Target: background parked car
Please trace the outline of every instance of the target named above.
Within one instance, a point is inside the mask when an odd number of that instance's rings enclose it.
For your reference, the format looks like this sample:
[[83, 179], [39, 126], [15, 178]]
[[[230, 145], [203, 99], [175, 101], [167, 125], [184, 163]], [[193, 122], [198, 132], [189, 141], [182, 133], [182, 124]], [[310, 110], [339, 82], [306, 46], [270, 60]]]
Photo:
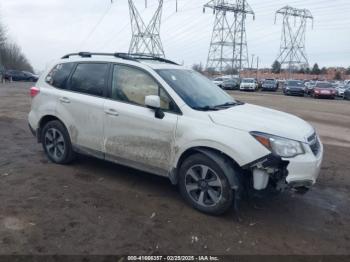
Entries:
[[339, 97], [344, 97], [344, 93], [346, 89], [346, 86], [344, 85], [339, 85], [335, 88], [336, 92], [336, 95]]
[[262, 86], [265, 81], [265, 79], [260, 79], [258, 80], [257, 81], [258, 89], [262, 88]]
[[214, 78], [212, 81], [213, 83], [220, 87], [222, 87], [222, 85], [225, 79], [222, 77], [216, 77], [218, 78]]
[[305, 94], [305, 87], [303, 81], [297, 80], [287, 80], [285, 84], [283, 90], [284, 94], [287, 95], [291, 95], [304, 96]]
[[262, 84], [262, 91], [277, 91], [278, 89], [278, 82], [274, 79], [266, 79]]
[[21, 81], [28, 81], [35, 82], [38, 80], [38, 76], [35, 75], [29, 72], [25, 72], [17, 70], [7, 70], [5, 73], [5, 78], [6, 80]]
[[253, 78], [243, 78], [240, 85], [240, 90], [245, 91], [256, 91], [258, 87], [256, 80]]
[[347, 88], [344, 93], [344, 99], [346, 100], [350, 100], [350, 85], [345, 86], [347, 87]]
[[228, 80], [224, 80], [224, 81], [221, 85], [222, 88], [226, 90], [239, 90], [240, 84], [240, 83], [239, 79], [226, 79]]
[[316, 83], [315, 81], [310, 81], [306, 83], [305, 84], [305, 93], [309, 95], [311, 95]]
[[312, 96], [315, 98], [328, 98], [335, 99], [336, 93], [336, 89], [333, 87], [331, 83], [327, 82], [317, 82], [314, 89], [313, 90]]

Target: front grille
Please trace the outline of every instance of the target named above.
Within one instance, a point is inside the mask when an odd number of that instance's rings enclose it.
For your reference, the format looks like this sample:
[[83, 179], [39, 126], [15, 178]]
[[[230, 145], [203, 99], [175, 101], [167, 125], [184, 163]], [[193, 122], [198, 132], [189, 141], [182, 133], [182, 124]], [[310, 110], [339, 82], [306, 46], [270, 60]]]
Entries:
[[310, 147], [314, 155], [317, 156], [320, 150], [320, 143], [318, 138], [315, 132], [314, 134], [309, 137], [308, 140]]

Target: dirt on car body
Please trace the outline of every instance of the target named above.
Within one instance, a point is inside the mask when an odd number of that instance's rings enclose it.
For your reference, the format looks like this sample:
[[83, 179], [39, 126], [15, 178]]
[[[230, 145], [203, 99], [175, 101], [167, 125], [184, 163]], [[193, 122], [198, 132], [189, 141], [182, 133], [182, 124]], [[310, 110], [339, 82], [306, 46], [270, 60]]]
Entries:
[[[350, 173], [350, 147], [344, 142], [349, 140], [349, 121], [343, 122], [349, 117], [350, 103], [345, 101], [312, 100], [308, 98], [287, 97], [270, 94], [231, 92], [237, 99], [289, 112], [311, 121], [317, 128], [325, 145], [325, 159], [318, 183], [305, 195], [286, 193], [279, 196], [245, 201], [241, 204], [240, 221], [236, 220], [233, 210], [226, 215], [218, 217], [208, 216], [194, 210], [183, 202], [174, 186], [167, 179], [88, 157], [80, 156], [77, 162], [69, 166], [54, 165], [47, 160], [41, 147], [32, 136], [28, 128], [27, 115], [30, 105], [28, 90], [30, 86], [25, 83], [0, 84], [0, 199], [0, 254], [214, 254], [350, 254]], [[311, 111], [321, 117], [309, 119]], [[339, 129], [343, 132], [331, 132]]]

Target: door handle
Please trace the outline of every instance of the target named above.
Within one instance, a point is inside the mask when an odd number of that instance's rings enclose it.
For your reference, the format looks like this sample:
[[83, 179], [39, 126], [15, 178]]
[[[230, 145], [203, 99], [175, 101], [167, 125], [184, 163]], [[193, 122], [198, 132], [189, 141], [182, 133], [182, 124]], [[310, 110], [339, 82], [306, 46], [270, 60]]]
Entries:
[[103, 112], [105, 112], [105, 114], [112, 116], [119, 116], [119, 113], [114, 109], [107, 109]]
[[62, 97], [59, 99], [61, 103], [70, 103], [71, 102], [68, 98], [64, 97]]

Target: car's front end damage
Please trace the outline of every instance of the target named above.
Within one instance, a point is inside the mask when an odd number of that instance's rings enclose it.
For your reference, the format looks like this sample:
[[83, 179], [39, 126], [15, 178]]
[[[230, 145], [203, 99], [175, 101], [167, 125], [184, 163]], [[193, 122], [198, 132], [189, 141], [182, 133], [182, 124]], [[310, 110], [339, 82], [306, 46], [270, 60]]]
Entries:
[[315, 183], [320, 171], [323, 158], [323, 146], [318, 136], [315, 133], [309, 137], [305, 143], [298, 142], [302, 147], [302, 152], [292, 157], [284, 156], [280, 156], [273, 152], [269, 155], [251, 163], [242, 168], [251, 174], [250, 185], [251, 189], [258, 191], [269, 189], [271, 189], [282, 192], [289, 189], [293, 189], [297, 192], [303, 193], [310, 189]]
[[[295, 116], [278, 111], [248, 104], [242, 106], [223, 111], [211, 112], [211, 119], [218, 125], [232, 128], [232, 132], [236, 130], [247, 132], [248, 136], [244, 141], [244, 148], [240, 148], [240, 157], [245, 156], [237, 161], [237, 155], [228, 155], [238, 163], [243, 174], [241, 177], [253, 192], [262, 191], [266, 189], [274, 188], [278, 191], [282, 191], [293, 188], [299, 191], [304, 191], [314, 185], [319, 174], [323, 157], [323, 146], [315, 130], [310, 124]], [[234, 137], [242, 137], [242, 134], [235, 133]], [[237, 144], [232, 144], [232, 148], [237, 148]]]

